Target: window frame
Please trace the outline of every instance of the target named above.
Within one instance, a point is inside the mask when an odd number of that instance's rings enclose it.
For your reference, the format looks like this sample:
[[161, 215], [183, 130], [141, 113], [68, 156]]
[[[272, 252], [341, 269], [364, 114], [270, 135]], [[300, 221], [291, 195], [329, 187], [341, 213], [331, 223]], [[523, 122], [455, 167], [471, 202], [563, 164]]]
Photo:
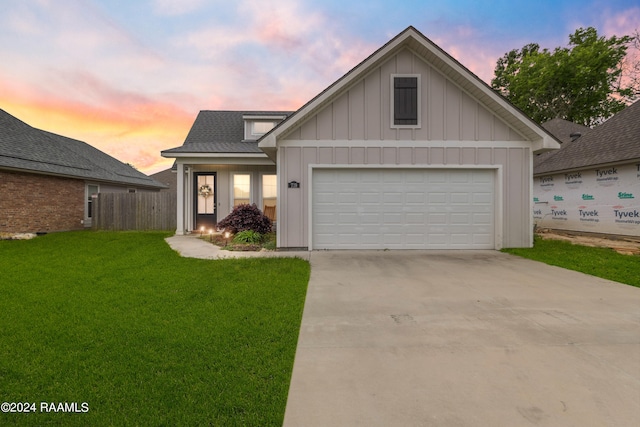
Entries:
[[[422, 108], [422, 101], [421, 97], [422, 95], [421, 74], [390, 74], [390, 127], [397, 129], [417, 129], [421, 128]], [[395, 117], [395, 97], [396, 99], [395, 82], [395, 78], [416, 78], [417, 87], [416, 88], [416, 112], [417, 116], [416, 124], [397, 124]]]
[[[94, 199], [93, 195], [95, 194], [97, 200], [97, 196], [100, 192], [100, 185], [97, 183], [87, 182], [85, 185], [85, 220], [91, 221], [93, 217], [93, 205]], [[96, 189], [95, 193], [91, 193], [91, 187], [95, 187]]]
[[[259, 139], [278, 125], [278, 120], [270, 119], [258, 119], [246, 120], [245, 118], [245, 140], [250, 141], [254, 141]], [[256, 124], [264, 124], [266, 123], [272, 125], [270, 129], [264, 132], [260, 132], [256, 130]]]
[[275, 200], [276, 211], [277, 213], [278, 197], [279, 193], [277, 173], [273, 172], [261, 172], [260, 175], [260, 204], [259, 208], [264, 212], [265, 201], [264, 186], [264, 176], [271, 176], [275, 177], [275, 193], [276, 191]]
[[232, 211], [236, 205], [235, 204], [236, 197], [235, 196], [235, 179], [237, 175], [249, 176], [249, 200], [248, 204], [252, 204], [254, 199], [253, 196], [253, 182], [254, 180], [252, 172], [246, 172], [239, 171], [231, 173], [230, 186], [230, 207]]

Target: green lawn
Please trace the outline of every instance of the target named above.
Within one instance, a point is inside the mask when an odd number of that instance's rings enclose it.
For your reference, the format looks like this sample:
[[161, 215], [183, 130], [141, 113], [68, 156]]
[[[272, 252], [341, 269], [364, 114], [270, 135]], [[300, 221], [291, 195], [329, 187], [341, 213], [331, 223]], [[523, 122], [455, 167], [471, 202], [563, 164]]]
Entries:
[[[289, 258], [225, 260], [202, 260], [182, 258], [164, 242], [165, 233], [70, 232], [46, 235], [29, 241], [0, 241], [0, 402], [35, 402], [37, 413], [0, 413], [0, 425], [242, 425], [257, 426], [278, 425], [282, 423], [310, 269], [308, 262]], [[88, 407], [85, 413], [41, 413], [41, 402], [60, 403], [78, 403], [78, 411]]]
[[563, 241], [542, 239], [536, 236], [533, 248], [504, 249], [503, 251], [512, 254], [553, 265], [634, 286], [640, 287], [640, 256], [635, 255], [622, 255], [611, 249], [582, 246]]

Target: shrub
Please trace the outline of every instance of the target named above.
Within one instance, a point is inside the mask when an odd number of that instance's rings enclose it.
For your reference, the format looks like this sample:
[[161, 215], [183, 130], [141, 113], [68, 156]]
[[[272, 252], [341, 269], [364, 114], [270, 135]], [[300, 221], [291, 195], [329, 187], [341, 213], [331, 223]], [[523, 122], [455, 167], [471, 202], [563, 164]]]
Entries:
[[251, 230], [261, 234], [266, 234], [270, 232], [272, 227], [271, 220], [263, 214], [261, 210], [256, 205], [242, 204], [235, 207], [231, 213], [217, 224], [217, 228], [232, 232], [235, 234], [247, 230]]
[[236, 243], [248, 243], [250, 244], [259, 243], [263, 240], [263, 236], [259, 233], [252, 230], [247, 230], [237, 233], [233, 240]]

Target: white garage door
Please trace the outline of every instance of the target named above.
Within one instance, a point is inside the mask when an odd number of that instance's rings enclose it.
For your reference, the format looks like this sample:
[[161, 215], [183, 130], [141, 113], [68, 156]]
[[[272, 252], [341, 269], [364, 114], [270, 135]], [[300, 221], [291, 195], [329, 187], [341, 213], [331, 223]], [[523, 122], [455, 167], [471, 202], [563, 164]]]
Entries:
[[494, 249], [494, 170], [429, 169], [315, 169], [313, 173], [312, 218], [312, 245], [315, 249]]

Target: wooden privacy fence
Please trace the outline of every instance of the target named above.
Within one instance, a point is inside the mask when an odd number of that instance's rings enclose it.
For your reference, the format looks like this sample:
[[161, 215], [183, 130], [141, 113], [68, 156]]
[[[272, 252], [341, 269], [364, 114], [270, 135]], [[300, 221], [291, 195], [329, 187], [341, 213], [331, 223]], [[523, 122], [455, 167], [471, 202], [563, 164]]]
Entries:
[[137, 193], [99, 193], [97, 199], [94, 199], [92, 210], [92, 228], [96, 230], [112, 230], [116, 231], [129, 230], [176, 230], [176, 195], [166, 192], [139, 192]]

